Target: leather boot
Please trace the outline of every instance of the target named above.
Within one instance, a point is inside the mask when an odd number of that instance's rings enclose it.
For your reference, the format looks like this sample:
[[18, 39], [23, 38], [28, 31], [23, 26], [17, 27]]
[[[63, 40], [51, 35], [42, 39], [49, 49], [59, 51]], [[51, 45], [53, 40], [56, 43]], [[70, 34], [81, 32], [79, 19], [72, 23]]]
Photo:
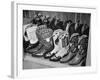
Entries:
[[86, 35], [82, 35], [79, 40], [78, 50], [79, 48], [79, 50], [77, 54], [72, 60], [67, 63], [70, 65], [76, 65], [80, 64], [80, 63], [85, 61], [86, 59], [87, 53], [88, 41], [88, 37]]

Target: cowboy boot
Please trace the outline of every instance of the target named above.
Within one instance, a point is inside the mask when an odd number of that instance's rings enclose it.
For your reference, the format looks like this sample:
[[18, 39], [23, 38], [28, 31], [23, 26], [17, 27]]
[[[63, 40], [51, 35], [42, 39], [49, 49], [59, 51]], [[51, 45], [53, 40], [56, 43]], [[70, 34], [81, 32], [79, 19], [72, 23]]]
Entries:
[[[50, 38], [52, 36], [52, 33], [53, 31], [51, 29], [48, 29], [43, 26], [40, 27], [41, 29], [38, 30], [38, 31], [36, 32], [37, 33], [37, 36], [39, 40], [41, 45], [42, 44], [43, 45], [42, 48], [36, 52], [32, 54], [32, 56], [43, 57], [44, 55], [50, 48], [53, 45], [50, 43]], [[41, 27], [42, 27], [42, 28]]]
[[66, 53], [67, 55], [68, 48], [69, 47], [68, 44], [69, 39], [68, 41], [69, 36], [68, 33], [64, 32], [60, 35], [59, 36], [59, 41], [58, 45], [60, 50], [53, 56], [49, 59], [52, 61], [59, 61]]
[[55, 54], [58, 52], [59, 48], [58, 44], [59, 40], [58, 37], [63, 31], [60, 29], [58, 29], [54, 31], [51, 39], [52, 39], [53, 49], [52, 51], [46, 54], [45, 53], [45, 58], [50, 58]]
[[80, 53], [82, 52], [78, 52], [76, 56], [70, 61], [67, 63], [70, 65], [77, 65], [81, 63], [82, 61], [86, 59], [86, 53], [82, 54]]
[[77, 54], [72, 60], [67, 63], [70, 65], [77, 65], [81, 63], [82, 62], [86, 61], [87, 51], [88, 41], [88, 37], [86, 35], [82, 35], [79, 40], [78, 50], [79, 48], [79, 50]]
[[68, 52], [65, 56], [64, 55], [62, 59], [60, 59], [60, 63], [66, 63], [70, 61], [72, 59], [74, 58], [72, 57], [75, 57], [77, 52], [76, 47], [74, 52]]
[[69, 49], [67, 53], [60, 61], [62, 63], [66, 63], [72, 59], [76, 54], [78, 50], [78, 40], [79, 34], [75, 33], [71, 36], [69, 46]]
[[35, 48], [28, 49], [26, 50], [27, 52], [32, 54], [40, 50], [43, 46], [43, 45], [39, 43]]

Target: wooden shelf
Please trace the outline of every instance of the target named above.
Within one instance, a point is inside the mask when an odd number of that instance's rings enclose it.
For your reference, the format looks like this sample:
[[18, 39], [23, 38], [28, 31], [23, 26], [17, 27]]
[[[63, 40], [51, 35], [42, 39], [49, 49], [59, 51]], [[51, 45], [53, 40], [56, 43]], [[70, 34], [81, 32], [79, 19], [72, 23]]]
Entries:
[[37, 69], [35, 68], [56, 68], [59, 67], [57, 68], [64, 67], [68, 67], [70, 66], [66, 63], [62, 63], [58, 62], [49, 61], [49, 59], [46, 59], [38, 57], [33, 57], [29, 55], [26, 55], [24, 58], [24, 68], [27, 69], [28, 69], [29, 66], [29, 70], [31, 68], [35, 69], [33, 68]]

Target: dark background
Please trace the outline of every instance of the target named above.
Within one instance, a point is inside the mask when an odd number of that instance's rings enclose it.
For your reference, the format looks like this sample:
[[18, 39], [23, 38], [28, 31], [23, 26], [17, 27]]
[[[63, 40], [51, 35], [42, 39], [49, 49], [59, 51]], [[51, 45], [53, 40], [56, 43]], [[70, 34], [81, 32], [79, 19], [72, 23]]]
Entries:
[[78, 20], [80, 20], [80, 22], [84, 24], [85, 23], [89, 25], [90, 27], [90, 20], [91, 14], [89, 13], [78, 13], [64, 12], [59, 12], [45, 11], [41, 11], [27, 10], [23, 10], [23, 24], [27, 24], [28, 23], [33, 19], [33, 15], [36, 13], [40, 13], [44, 15], [44, 16], [47, 15], [51, 17], [57, 16], [55, 17], [59, 18], [64, 21], [67, 20], [72, 20], [74, 22]]

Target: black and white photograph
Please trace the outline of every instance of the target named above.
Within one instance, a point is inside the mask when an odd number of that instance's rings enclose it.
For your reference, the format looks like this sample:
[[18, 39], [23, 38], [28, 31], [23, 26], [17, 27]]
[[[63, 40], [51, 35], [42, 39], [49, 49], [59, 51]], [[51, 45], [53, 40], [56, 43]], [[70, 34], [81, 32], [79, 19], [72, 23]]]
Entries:
[[46, 76], [50, 77], [53, 76], [64, 75], [66, 76], [70, 74], [85, 73], [91, 73], [96, 71], [97, 69], [97, 50], [97, 46], [93, 46], [93, 44], [99, 40], [96, 40], [96, 28], [97, 30], [96, 24], [97, 26], [96, 19], [96, 8], [88, 7], [84, 6], [64, 5], [56, 5], [50, 4], [52, 5], [39, 4], [35, 4], [27, 2], [25, 3], [17, 2], [13, 2], [12, 5], [12, 24], [11, 28], [12, 32], [12, 42], [11, 67], [11, 73], [12, 77], [16, 78], [20, 78], [20, 77], [24, 78], [31, 77], [41, 77]]
[[91, 62], [90, 41], [90, 34], [91, 24], [90, 26], [91, 20], [91, 13], [73, 12], [63, 12], [51, 11], [33, 10], [23, 10], [22, 13], [23, 24], [22, 25], [23, 33], [22, 38], [23, 36], [23, 69], [33, 69], [52, 68], [60, 68], [65, 67], [63, 68], [74, 67], [82, 67], [91, 66]]

